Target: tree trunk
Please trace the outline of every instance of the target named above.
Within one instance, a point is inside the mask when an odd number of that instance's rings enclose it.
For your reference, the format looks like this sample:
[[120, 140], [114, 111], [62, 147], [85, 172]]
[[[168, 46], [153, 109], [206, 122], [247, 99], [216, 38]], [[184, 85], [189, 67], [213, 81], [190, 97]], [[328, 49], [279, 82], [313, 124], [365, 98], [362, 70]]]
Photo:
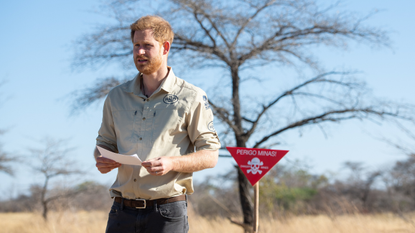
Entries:
[[[243, 215], [243, 224], [246, 225], [253, 226], [254, 221], [253, 217], [254, 213], [253, 207], [251, 203], [251, 198], [249, 194], [250, 186], [250, 184], [245, 175], [239, 167], [237, 168], [238, 176], [238, 185], [240, 201]], [[237, 146], [240, 147], [246, 147], [246, 146], [245, 142], [241, 141], [241, 139], [240, 139], [238, 140], [237, 141]], [[248, 229], [244, 228], [244, 232], [246, 233], [250, 233], [252, 228]]]
[[[231, 68], [232, 84], [232, 97], [233, 113], [233, 117], [234, 123], [238, 130], [239, 131], [235, 131], [235, 135], [236, 143], [237, 147], [246, 147], [246, 140], [244, 137], [244, 132], [242, 126], [241, 107], [240, 103], [239, 88], [240, 81], [239, 74], [239, 68], [236, 64]], [[251, 204], [249, 192], [250, 185], [246, 177], [238, 166], [238, 181], [239, 195], [242, 209], [243, 217], [243, 224], [246, 225], [253, 226], [253, 208]], [[244, 227], [245, 233], [252, 232], [245, 228]]]
[[239, 195], [242, 209], [244, 222], [242, 223], [252, 226], [253, 222], [253, 210], [250, 199], [249, 191], [250, 185], [247, 179], [241, 169], [238, 166], [237, 170], [238, 174], [238, 181]]
[[47, 221], [47, 211], [48, 213], [47, 205], [48, 203], [46, 199], [46, 195], [48, 184], [49, 179], [50, 177], [46, 175], [44, 185], [41, 192], [41, 202], [43, 210], [42, 211], [42, 215], [45, 221]]
[[42, 215], [45, 221], [47, 221], [47, 214], [48, 210], [47, 206], [47, 202], [43, 202], [42, 200], [42, 204], [43, 210]]

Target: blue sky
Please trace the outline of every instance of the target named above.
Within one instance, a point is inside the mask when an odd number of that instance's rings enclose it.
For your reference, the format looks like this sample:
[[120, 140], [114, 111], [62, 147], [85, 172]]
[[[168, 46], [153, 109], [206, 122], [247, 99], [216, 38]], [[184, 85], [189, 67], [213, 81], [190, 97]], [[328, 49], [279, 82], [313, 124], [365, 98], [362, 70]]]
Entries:
[[[0, 129], [7, 129], [7, 133], [0, 137], [4, 149], [12, 154], [27, 155], [27, 148], [43, 146], [41, 140], [46, 136], [68, 140], [68, 146], [76, 149], [69, 155], [79, 161], [80, 166], [89, 172], [80, 179], [87, 180], [95, 180], [109, 185], [114, 180], [115, 173], [101, 175], [95, 170], [92, 152], [101, 119], [101, 103], [93, 106], [77, 116], [71, 116], [68, 96], [71, 92], [87, 86], [97, 77], [105, 76], [107, 71], [102, 69], [71, 72], [70, 64], [73, 53], [72, 42], [90, 30], [98, 23], [107, 19], [93, 12], [94, 7], [98, 6], [99, 1], [88, 1], [16, 0], [14, 1], [1, 1], [0, 6], [1, 32], [0, 81], [6, 81], [0, 88]], [[397, 101], [415, 102], [415, 93], [412, 89], [415, 85], [415, 47], [413, 43], [415, 39], [414, 16], [412, 12], [415, 7], [415, 2], [409, 0], [403, 1], [371, 0], [365, 1], [351, 0], [346, 2], [346, 8], [364, 14], [376, 8], [381, 12], [369, 19], [368, 24], [379, 26], [391, 32], [392, 48], [372, 49], [363, 45], [353, 45], [347, 50], [319, 48], [316, 55], [326, 68], [351, 68], [362, 72], [359, 76], [364, 78], [376, 96]], [[291, 150], [282, 163], [299, 159], [310, 165], [313, 171], [320, 173], [328, 171], [335, 175], [341, 172], [341, 164], [345, 161], [357, 161], [364, 162], [371, 168], [380, 168], [405, 157], [401, 153], [385, 143], [372, 137], [406, 138], [389, 124], [376, 124], [355, 121], [340, 125], [331, 125], [327, 130], [327, 137], [317, 129], [306, 130], [300, 138], [298, 130], [284, 134], [286, 144], [279, 148]], [[1, 185], [0, 192], [8, 194], [5, 198], [27, 191], [28, 185], [41, 182], [41, 177], [32, 173], [25, 164], [13, 164], [17, 174], [13, 177], [0, 173]], [[207, 174], [224, 173], [236, 162], [228, 158], [221, 158], [216, 168], [194, 174], [197, 181]], [[203, 81], [193, 79], [189, 81], [203, 86]]]

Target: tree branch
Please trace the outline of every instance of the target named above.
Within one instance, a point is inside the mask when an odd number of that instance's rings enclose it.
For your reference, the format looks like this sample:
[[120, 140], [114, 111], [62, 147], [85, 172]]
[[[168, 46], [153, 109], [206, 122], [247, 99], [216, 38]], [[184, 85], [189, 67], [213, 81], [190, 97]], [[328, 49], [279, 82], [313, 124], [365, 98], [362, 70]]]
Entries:
[[[368, 118], [357, 114], [379, 116], [377, 117], [383, 118], [387, 116], [391, 116], [397, 118], [408, 119], [400, 116], [399, 111], [394, 112], [382, 111], [377, 111], [371, 107], [363, 108], [336, 110], [329, 111], [319, 115], [306, 118], [288, 125], [287, 126], [275, 131], [259, 140], [252, 148], [257, 148], [264, 142], [270, 139], [271, 137], [279, 135], [281, 133], [290, 129], [301, 127], [307, 125], [314, 124], [318, 124], [324, 122], [339, 122], [344, 120], [353, 119], [359, 119]], [[349, 113], [353, 115], [345, 115]]]
[[310, 84], [318, 82], [327, 82], [345, 85], [345, 83], [339, 82], [332, 80], [325, 79], [323, 78], [330, 75], [343, 74], [347, 74], [344, 72], [336, 72], [332, 71], [334, 72], [329, 72], [321, 74], [302, 83], [286, 91], [282, 94], [276, 98], [267, 105], [262, 106], [262, 111], [258, 114], [256, 118], [252, 123], [253, 123], [251, 127], [245, 134], [245, 136], [249, 138], [255, 131], [259, 123], [261, 118], [267, 111], [268, 110], [282, 99], [285, 97], [295, 95], [295, 91], [296, 91]]
[[245, 28], [248, 24], [250, 22], [262, 11], [266, 8], [273, 4], [275, 1], [276, 0], [272, 0], [267, 2], [263, 6], [259, 8], [248, 18], [245, 21], [242, 25], [237, 32], [231, 45], [230, 46], [230, 51], [232, 51], [234, 49], [238, 39], [241, 34], [244, 30]]
[[228, 111], [225, 109], [217, 106], [210, 100], [209, 99], [209, 103], [213, 108], [217, 114], [220, 119], [224, 122], [236, 133], [240, 133], [240, 129], [236, 127], [233, 123], [229, 118], [228, 116], [230, 115]]

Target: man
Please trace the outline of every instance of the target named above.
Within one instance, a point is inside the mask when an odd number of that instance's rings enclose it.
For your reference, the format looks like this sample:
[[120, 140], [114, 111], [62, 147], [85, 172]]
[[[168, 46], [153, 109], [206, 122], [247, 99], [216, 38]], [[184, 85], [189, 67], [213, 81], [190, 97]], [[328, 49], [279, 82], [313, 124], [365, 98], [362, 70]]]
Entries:
[[137, 154], [142, 161], [142, 166], [124, 165], [103, 157], [95, 149], [96, 166], [101, 173], [106, 173], [118, 167], [117, 179], [109, 190], [114, 203], [110, 212], [106, 232], [188, 232], [186, 194], [193, 194], [192, 172], [214, 167], [217, 163], [220, 144], [218, 137], [213, 127], [213, 115], [205, 93], [200, 89], [175, 76], [171, 67], [167, 67], [167, 61], [174, 35], [169, 23], [160, 17], [154, 16], [144, 16], [131, 25], [131, 37], [134, 47], [133, 52], [134, 62], [139, 73], [134, 79], [114, 88], [108, 95], [104, 105], [102, 124], [97, 137], [97, 145], [104, 148], [120, 154]]

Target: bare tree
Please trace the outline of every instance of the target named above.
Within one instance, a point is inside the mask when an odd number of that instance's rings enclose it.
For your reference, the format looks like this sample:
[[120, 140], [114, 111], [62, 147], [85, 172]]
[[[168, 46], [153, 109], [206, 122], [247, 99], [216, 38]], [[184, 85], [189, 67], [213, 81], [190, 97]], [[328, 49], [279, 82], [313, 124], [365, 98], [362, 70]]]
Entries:
[[[17, 161], [17, 156], [12, 156], [3, 149], [3, 145], [4, 144], [0, 143], [0, 172], [3, 172], [10, 175], [13, 175], [13, 170], [11, 167], [10, 163]], [[0, 129], [0, 135], [3, 135], [6, 131]], [[4, 81], [0, 81], [0, 87], [2, 87], [5, 83]], [[0, 103], [3, 103], [4, 99], [2, 98], [0, 99]], [[3, 97], [1, 94], [3, 94], [0, 92], [0, 97]]]
[[[13, 170], [11, 167], [10, 163], [16, 161], [17, 159], [18, 158], [14, 157], [11, 156], [3, 150], [2, 145], [1, 143], [0, 145], [0, 172], [5, 172], [6, 174], [13, 175]], [[0, 131], [0, 134], [4, 133]]]
[[32, 191], [32, 196], [36, 196], [40, 202], [42, 207], [42, 216], [46, 221], [50, 203], [58, 199], [71, 197], [78, 194], [84, 190], [77, 189], [75, 190], [68, 188], [64, 188], [65, 184], [61, 183], [58, 188], [53, 189], [52, 187], [51, 181], [59, 177], [67, 177], [73, 175], [78, 175], [83, 173], [82, 171], [74, 161], [70, 159], [68, 154], [72, 150], [66, 146], [64, 140], [44, 139], [45, 145], [41, 148], [33, 148], [29, 149], [29, 153], [28, 165], [32, 168], [35, 173], [42, 175], [44, 179], [42, 185], [33, 185], [31, 189]]
[[415, 204], [415, 153], [408, 154], [408, 158], [397, 162], [396, 163], [389, 173], [388, 191], [391, 196], [390, 201], [394, 203], [392, 203], [394, 209], [392, 210], [400, 214], [404, 210], [411, 210], [415, 207], [414, 202]]
[[412, 211], [415, 207], [415, 149], [414, 144], [415, 136], [413, 126], [404, 125], [400, 125], [400, 129], [404, 132], [405, 137], [390, 139], [382, 139], [399, 150], [398, 151], [407, 157], [404, 159], [398, 160], [391, 169], [387, 170], [386, 174], [383, 178], [388, 194], [388, 201], [392, 206], [392, 211], [397, 213], [402, 218], [406, 221], [410, 221], [403, 214], [403, 212]]
[[350, 196], [352, 200], [353, 198], [358, 200], [361, 202], [362, 210], [360, 211], [367, 212], [371, 211], [371, 207], [369, 202], [370, 198], [369, 198], [372, 191], [374, 185], [378, 179], [382, 176], [384, 172], [380, 170], [369, 170], [362, 165], [364, 164], [357, 162], [344, 162], [344, 166], [351, 171], [347, 184], [348, 184], [344, 191], [344, 194]]
[[[360, 42], [378, 46], [389, 46], [389, 39], [386, 32], [378, 28], [365, 25], [365, 20], [373, 14], [359, 17], [341, 8], [341, 4], [323, 5], [323, 1], [305, 0], [240, 0], [230, 1], [208, 0], [167, 0], [158, 2], [131, 0], [113, 0], [103, 7], [114, 20], [114, 24], [101, 26], [78, 40], [75, 45], [74, 68], [97, 67], [117, 63], [127, 72], [133, 71], [131, 57], [133, 48], [129, 36], [129, 25], [139, 17], [146, 14], [161, 15], [171, 23], [175, 31], [175, 39], [172, 45], [171, 59], [178, 64], [183, 63], [194, 68], [214, 68], [223, 71], [215, 97], [210, 99], [210, 105], [222, 124], [221, 137], [224, 144], [241, 147], [268, 148], [280, 141], [280, 136], [287, 131], [314, 125], [322, 129], [329, 123], [340, 123], [350, 119], [369, 120], [412, 120], [410, 112], [413, 108], [406, 105], [379, 101], [368, 95], [369, 91], [364, 82], [353, 77], [353, 73], [340, 71], [326, 71], [321, 68], [317, 60], [310, 51], [318, 46], [329, 46], [346, 49], [348, 41]], [[252, 95], [246, 87], [252, 84], [252, 80], [262, 81], [276, 77], [262, 70], [289, 65], [294, 67], [305, 66], [312, 70], [313, 75], [298, 79], [297, 83], [284, 90], [274, 90]], [[93, 88], [80, 92], [74, 104], [75, 109], [83, 108], [104, 96], [121, 78], [110, 77], [99, 81], [101, 85], [94, 84]], [[244, 220], [241, 226], [251, 225], [253, 221], [253, 211], [249, 194], [250, 186], [242, 172], [238, 170], [239, 191]], [[285, 114], [279, 109], [286, 109]]]

